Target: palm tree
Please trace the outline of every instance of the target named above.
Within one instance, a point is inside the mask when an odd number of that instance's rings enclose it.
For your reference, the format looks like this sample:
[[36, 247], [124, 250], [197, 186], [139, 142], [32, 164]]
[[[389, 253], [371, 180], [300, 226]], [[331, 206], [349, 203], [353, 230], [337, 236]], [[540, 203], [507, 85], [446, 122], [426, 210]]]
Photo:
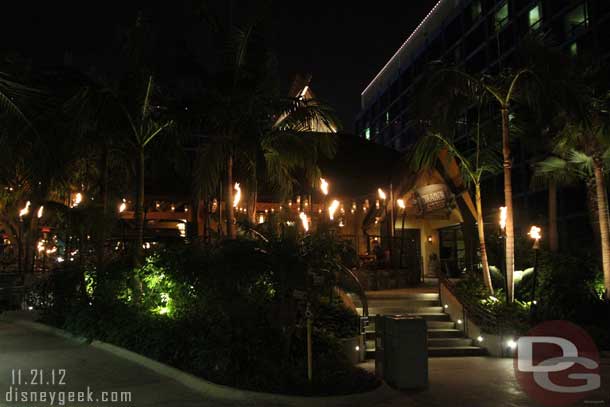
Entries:
[[159, 120], [155, 117], [156, 109], [152, 102], [152, 95], [154, 87], [154, 80], [152, 75], [149, 75], [146, 84], [144, 96], [139, 103], [137, 115], [133, 115], [126, 109], [124, 109], [125, 115], [128, 121], [131, 137], [128, 143], [132, 152], [135, 163], [136, 200], [135, 205], [136, 237], [134, 252], [134, 263], [137, 267], [141, 264], [141, 260], [143, 242], [144, 222], [145, 184], [145, 157], [146, 149], [161, 133], [165, 131], [173, 125], [173, 120]]
[[595, 184], [595, 189], [597, 201], [597, 214], [599, 223], [604, 281], [604, 285], [606, 289], [606, 297], [610, 296], [610, 238], [606, 181], [605, 176], [610, 149], [610, 119], [607, 114], [610, 109], [610, 94], [606, 91], [597, 89], [593, 86], [583, 86], [583, 91], [582, 107], [569, 112], [569, 118], [556, 140], [557, 151], [568, 159], [569, 163], [580, 169], [580, 173], [592, 174]]
[[[557, 202], [556, 191], [552, 192], [553, 186], [570, 185], [574, 184], [579, 180], [585, 181], [587, 188], [587, 194], [592, 197], [596, 196], [595, 180], [590, 162], [582, 153], [574, 150], [566, 152], [562, 152], [555, 149], [556, 154], [548, 157], [535, 165], [534, 175], [532, 180], [534, 184], [545, 184], [549, 189], [549, 247], [551, 251], [557, 251]], [[597, 208], [589, 208], [592, 217], [597, 217]]]
[[506, 256], [507, 298], [509, 302], [514, 301], [514, 230], [512, 184], [512, 175], [511, 171], [512, 165], [510, 139], [510, 129], [511, 105], [515, 100], [519, 86], [527, 76], [534, 76], [529, 69], [522, 69], [514, 72], [507, 70], [495, 77], [485, 76], [478, 78], [458, 69], [446, 68], [435, 71], [427, 83], [429, 94], [439, 94], [439, 90], [446, 93], [447, 89], [456, 97], [470, 96], [473, 88], [479, 89], [499, 106], [501, 121], [502, 147], [504, 184], [504, 195], [507, 214], [506, 227]]
[[477, 228], [480, 246], [480, 250], [483, 278], [485, 284], [490, 294], [494, 292], [489, 268], [485, 238], [482, 201], [481, 196], [481, 178], [486, 174], [495, 172], [497, 167], [491, 151], [481, 151], [481, 141], [480, 126], [477, 126], [475, 141], [475, 151], [473, 157], [468, 157], [458, 150], [452, 141], [437, 133], [430, 133], [419, 142], [411, 157], [411, 165], [418, 170], [425, 168], [433, 168], [438, 160], [445, 154], [445, 159], [453, 159], [457, 161], [464, 181], [467, 185], [474, 185], [477, 217]]
[[227, 237], [232, 238], [236, 236], [233, 206], [234, 179], [236, 172], [242, 174], [251, 195], [254, 207], [260, 180], [266, 182], [283, 195], [287, 194], [296, 181], [294, 174], [295, 169], [304, 169], [308, 178], [312, 179], [317, 170], [317, 160], [320, 155], [331, 155], [334, 150], [334, 140], [327, 134], [310, 134], [314, 123], [330, 123], [334, 118], [329, 108], [317, 101], [298, 98], [280, 98], [278, 94], [271, 64], [267, 54], [262, 49], [255, 34], [257, 24], [251, 23], [243, 29], [235, 29], [226, 55], [230, 57], [226, 60], [223, 68], [218, 74], [213, 87], [205, 98], [209, 103], [204, 109], [207, 119], [206, 126], [210, 141], [202, 146], [198, 155], [198, 173], [197, 182], [202, 196], [213, 196], [221, 184], [224, 194]]

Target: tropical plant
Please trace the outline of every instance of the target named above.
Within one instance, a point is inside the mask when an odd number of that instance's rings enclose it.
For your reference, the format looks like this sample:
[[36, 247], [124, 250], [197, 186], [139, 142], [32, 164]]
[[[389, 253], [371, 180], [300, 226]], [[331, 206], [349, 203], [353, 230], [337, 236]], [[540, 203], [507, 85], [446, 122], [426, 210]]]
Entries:
[[142, 255], [144, 224], [145, 184], [145, 156], [147, 147], [162, 133], [173, 125], [173, 120], [159, 117], [158, 107], [154, 105], [152, 100], [154, 88], [154, 80], [151, 74], [147, 79], [144, 94], [138, 105], [138, 110], [134, 115], [125, 109], [125, 115], [128, 121], [131, 137], [127, 144], [131, 147], [135, 164], [135, 170], [136, 200], [135, 204], [136, 238], [134, 249], [134, 264], [140, 267], [142, 260]]
[[[468, 98], [472, 93], [472, 88], [479, 89], [481, 93], [497, 104], [499, 108], [501, 119], [502, 149], [504, 181], [504, 194], [507, 216], [505, 232], [506, 236], [506, 271], [509, 303], [514, 300], [514, 230], [512, 184], [512, 175], [511, 170], [512, 166], [510, 138], [510, 127], [511, 105], [517, 97], [517, 92], [523, 89], [523, 99], [529, 99], [530, 92], [525, 92], [530, 86], [525, 86], [525, 80], [535, 75], [528, 69], [521, 69], [517, 71], [506, 70], [495, 76], [485, 76], [478, 78], [464, 71], [454, 68], [443, 68], [433, 72], [426, 84], [428, 90], [431, 95], [435, 95], [449, 92], [453, 99]], [[462, 110], [467, 106], [461, 106]]]
[[[610, 290], [610, 238], [607, 193], [605, 175], [608, 157], [610, 157], [610, 138], [608, 113], [610, 98], [608, 94], [596, 94], [592, 88], [584, 108], [577, 113], [572, 113], [571, 118], [556, 139], [557, 151], [563, 156], [566, 163], [564, 167], [576, 168], [576, 172], [585, 176], [592, 176], [595, 181], [595, 188], [597, 200], [597, 213], [599, 222], [604, 282], [607, 297]], [[558, 161], [555, 165], [561, 167], [562, 163]]]
[[474, 185], [477, 220], [477, 228], [479, 240], [483, 279], [489, 293], [494, 293], [489, 267], [485, 239], [483, 212], [481, 193], [481, 181], [484, 175], [496, 172], [498, 167], [492, 149], [482, 150], [480, 125], [477, 124], [475, 140], [475, 150], [473, 156], [467, 156], [458, 150], [451, 140], [437, 133], [430, 133], [419, 142], [411, 157], [411, 164], [417, 169], [434, 167], [434, 163], [439, 160], [456, 160], [463, 179], [467, 186]]
[[231, 39], [227, 53], [228, 57], [214, 82], [214, 86], [206, 97], [209, 103], [204, 109], [208, 118], [206, 125], [210, 141], [200, 148], [197, 183], [204, 196], [213, 196], [221, 184], [224, 195], [227, 235], [233, 239], [236, 235], [233, 206], [234, 179], [237, 171], [241, 172], [252, 197], [251, 202], [255, 205], [259, 181], [267, 183], [284, 195], [290, 191], [295, 182], [294, 174], [297, 169], [304, 170], [309, 180], [316, 179], [319, 172], [317, 161], [320, 155], [331, 156], [334, 152], [334, 140], [328, 133], [305, 134], [312, 131], [315, 123], [323, 123], [329, 128], [333, 127], [330, 123], [336, 121], [330, 109], [318, 101], [299, 98], [279, 98], [273, 72], [273, 66], [267, 54], [261, 51], [263, 47], [258, 36], [256, 23], [250, 23], [242, 29], [236, 29], [227, 34]]

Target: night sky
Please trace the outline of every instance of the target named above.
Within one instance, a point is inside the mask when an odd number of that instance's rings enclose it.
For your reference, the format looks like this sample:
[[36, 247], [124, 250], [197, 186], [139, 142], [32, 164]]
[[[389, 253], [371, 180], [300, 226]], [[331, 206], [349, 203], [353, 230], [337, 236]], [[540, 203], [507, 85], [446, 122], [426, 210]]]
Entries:
[[[402, 2], [400, 7], [395, 1], [361, 2], [311, 0], [306, 2], [276, 1], [271, 12], [272, 45], [277, 54], [283, 87], [287, 90], [296, 73], [309, 73], [313, 75], [312, 87], [319, 97], [335, 108], [347, 131], [353, 131], [354, 121], [359, 109], [360, 93], [434, 5], [435, 0], [414, 0]], [[59, 0], [55, 2], [22, 0], [9, 6], [3, 5], [3, 23], [0, 28], [0, 51], [3, 57], [17, 55], [36, 60], [38, 64], [48, 65], [61, 64], [66, 53], [71, 54], [76, 64], [85, 69], [94, 64], [111, 64], [112, 57], [117, 51], [111, 45], [122, 32], [121, 27], [127, 27], [134, 18], [140, 6], [137, 1], [85, 1]], [[146, 6], [156, 9], [155, 15], [164, 18], [165, 32], [173, 34], [181, 29], [183, 37], [197, 37], [197, 31], [190, 28], [196, 19], [189, 15], [195, 1], [183, 1], [145, 2]], [[245, 11], [253, 2], [234, 0], [234, 7]]]

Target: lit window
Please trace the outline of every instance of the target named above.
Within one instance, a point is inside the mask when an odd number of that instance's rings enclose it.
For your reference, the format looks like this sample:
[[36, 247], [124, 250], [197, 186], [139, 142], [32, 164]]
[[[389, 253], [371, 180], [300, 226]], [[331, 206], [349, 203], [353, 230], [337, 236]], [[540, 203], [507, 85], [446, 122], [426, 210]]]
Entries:
[[364, 132], [365, 138], [366, 140], [370, 140], [371, 136], [370, 128], [366, 128]]
[[529, 24], [530, 28], [535, 29], [539, 28], [541, 21], [541, 9], [540, 4], [537, 4], [529, 10]]
[[495, 21], [496, 29], [499, 30], [503, 29], [508, 23], [509, 21], [509, 9], [508, 4], [509, 3], [505, 2], [504, 3], [498, 10], [495, 14]]
[[482, 8], [481, 1], [479, 0], [475, 0], [471, 5], [471, 16], [473, 21], [478, 19], [481, 16], [482, 12]]
[[565, 19], [565, 28], [566, 34], [570, 37], [575, 35], [581, 30], [585, 29], [587, 26], [587, 16], [585, 4], [581, 4], [566, 14]]

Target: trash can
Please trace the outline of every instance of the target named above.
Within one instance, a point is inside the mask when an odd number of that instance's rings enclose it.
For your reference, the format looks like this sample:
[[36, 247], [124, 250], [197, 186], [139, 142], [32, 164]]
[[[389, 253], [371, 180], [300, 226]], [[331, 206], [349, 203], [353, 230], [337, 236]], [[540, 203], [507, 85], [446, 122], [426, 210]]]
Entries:
[[428, 387], [428, 363], [427, 340], [427, 327], [424, 319], [418, 317], [397, 315], [377, 317], [376, 322], [376, 373], [378, 377], [384, 380], [390, 385], [399, 389], [413, 389]]

